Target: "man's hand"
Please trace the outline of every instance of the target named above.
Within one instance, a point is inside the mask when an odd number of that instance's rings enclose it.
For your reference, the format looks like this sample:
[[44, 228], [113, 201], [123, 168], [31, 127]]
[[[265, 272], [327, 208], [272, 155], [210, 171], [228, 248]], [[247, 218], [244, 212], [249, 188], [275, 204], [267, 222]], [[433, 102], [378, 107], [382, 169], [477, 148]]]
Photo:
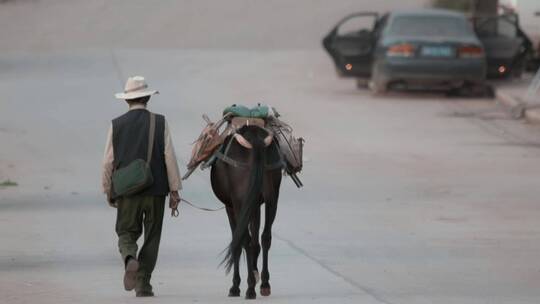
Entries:
[[171, 191], [169, 197], [169, 206], [171, 209], [171, 216], [176, 217], [177, 217], [179, 213], [178, 211], [178, 207], [181, 200], [180, 196], [178, 191]]
[[117, 204], [114, 198], [113, 199], [111, 193], [107, 193], [107, 201], [109, 205], [110, 206], [114, 208], [117, 208]]

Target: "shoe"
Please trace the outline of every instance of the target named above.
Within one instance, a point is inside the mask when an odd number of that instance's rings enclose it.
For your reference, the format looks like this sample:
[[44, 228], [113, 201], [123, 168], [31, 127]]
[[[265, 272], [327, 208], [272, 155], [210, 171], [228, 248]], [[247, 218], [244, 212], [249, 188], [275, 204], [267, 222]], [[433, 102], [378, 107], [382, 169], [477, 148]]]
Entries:
[[139, 262], [134, 258], [129, 258], [128, 262], [126, 264], [124, 279], [124, 287], [126, 291], [130, 291], [134, 289], [136, 285], [136, 280], [137, 274], [139, 267]]
[[140, 290], [142, 291], [137, 291], [136, 293], [136, 297], [153, 297], [154, 295], [155, 294], [151, 291], [145, 290]]
[[153, 288], [151, 284], [150, 285], [151, 275], [139, 273], [137, 276], [136, 281], [135, 291], [136, 293], [136, 297], [154, 297]]

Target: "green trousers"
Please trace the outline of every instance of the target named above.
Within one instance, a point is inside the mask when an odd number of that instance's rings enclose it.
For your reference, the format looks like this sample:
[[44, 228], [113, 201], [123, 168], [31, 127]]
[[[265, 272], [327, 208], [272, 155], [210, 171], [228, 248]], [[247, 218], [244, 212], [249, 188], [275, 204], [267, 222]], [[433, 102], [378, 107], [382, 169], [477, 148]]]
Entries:
[[[163, 222], [165, 203], [165, 196], [134, 196], [120, 199], [117, 203], [117, 212], [116, 231], [119, 238], [118, 242], [119, 250], [125, 263], [127, 256], [136, 257], [140, 265], [137, 280], [148, 285], [157, 260]], [[139, 252], [137, 242], [144, 230], [144, 242]]]

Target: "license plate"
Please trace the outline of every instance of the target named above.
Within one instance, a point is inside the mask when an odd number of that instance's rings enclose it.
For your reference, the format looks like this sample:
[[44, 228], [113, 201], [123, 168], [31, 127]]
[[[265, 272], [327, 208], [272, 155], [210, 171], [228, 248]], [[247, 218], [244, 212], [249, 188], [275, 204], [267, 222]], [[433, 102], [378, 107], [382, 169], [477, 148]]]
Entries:
[[451, 57], [455, 54], [453, 48], [444, 46], [426, 46], [422, 47], [421, 52], [422, 56], [429, 57]]

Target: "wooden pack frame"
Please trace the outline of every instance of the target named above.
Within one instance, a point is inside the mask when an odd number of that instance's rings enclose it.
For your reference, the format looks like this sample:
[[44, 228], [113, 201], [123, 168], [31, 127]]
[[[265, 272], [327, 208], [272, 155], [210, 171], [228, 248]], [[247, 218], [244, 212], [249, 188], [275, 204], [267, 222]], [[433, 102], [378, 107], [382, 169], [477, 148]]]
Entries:
[[[215, 159], [217, 154], [224, 154], [219, 152], [225, 140], [228, 136], [233, 135], [241, 128], [246, 125], [254, 125], [268, 129], [274, 134], [274, 138], [278, 145], [281, 155], [284, 173], [290, 176], [299, 189], [303, 185], [297, 175], [303, 168], [303, 153], [304, 139], [294, 137], [292, 128], [287, 124], [278, 118], [280, 116], [274, 108], [275, 115], [268, 116], [266, 119], [258, 118], [233, 117], [231, 113], [226, 114], [218, 122], [214, 123], [209, 119], [207, 115], [203, 115], [203, 119], [207, 122], [207, 126], [203, 130], [198, 138], [193, 144], [194, 145], [190, 161], [187, 166], [188, 171], [182, 179], [187, 179], [200, 165], [201, 169], [205, 169], [211, 165]], [[226, 128], [222, 132], [221, 129], [225, 123], [228, 123]], [[223, 158], [228, 159], [226, 151], [224, 155], [219, 155]]]

